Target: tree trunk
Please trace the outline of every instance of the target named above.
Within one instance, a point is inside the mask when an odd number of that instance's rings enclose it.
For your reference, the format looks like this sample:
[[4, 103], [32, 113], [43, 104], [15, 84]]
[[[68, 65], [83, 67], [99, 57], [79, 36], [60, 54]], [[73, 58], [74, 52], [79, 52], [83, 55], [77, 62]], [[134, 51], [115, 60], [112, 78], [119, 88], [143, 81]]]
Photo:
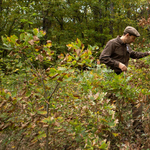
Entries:
[[148, 12], [148, 17], [150, 17], [150, 5], [149, 0], [147, 1], [148, 5], [148, 9], [149, 7]]
[[2, 11], [2, 0], [0, 0], [0, 14]]
[[110, 23], [109, 27], [110, 31], [110, 33], [113, 37], [113, 26], [114, 12], [114, 8], [113, 10], [114, 5], [113, 2], [110, 2], [110, 13], [111, 11], [110, 16]]
[[45, 38], [45, 43], [47, 39], [47, 35], [50, 34], [49, 31], [50, 27], [51, 29], [52, 22], [51, 24], [51, 19], [53, 16], [53, 12], [50, 13], [49, 10], [51, 10], [50, 7], [51, 3], [50, 1], [48, 9], [44, 11], [43, 12], [43, 29], [46, 33]]
[[[101, 0], [98, 1], [100, 2], [96, 4], [98, 5], [94, 5], [93, 10], [94, 20], [95, 24], [95, 28], [96, 34], [99, 33], [101, 33], [102, 35], [103, 31], [103, 26], [101, 21], [103, 20], [101, 20], [103, 17], [103, 15], [101, 7]], [[95, 40], [101, 42], [99, 43], [103, 43], [103, 39], [96, 36], [95, 39]]]

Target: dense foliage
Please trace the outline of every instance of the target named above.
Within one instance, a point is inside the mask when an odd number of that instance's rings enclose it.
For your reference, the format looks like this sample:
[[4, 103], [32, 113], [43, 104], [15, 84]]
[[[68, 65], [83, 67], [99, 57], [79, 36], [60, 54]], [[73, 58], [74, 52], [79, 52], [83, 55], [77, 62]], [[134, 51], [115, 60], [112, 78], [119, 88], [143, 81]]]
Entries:
[[[84, 149], [91, 150], [108, 149], [112, 150], [121, 149], [138, 149], [142, 145], [143, 150], [150, 148], [150, 120], [149, 116], [150, 100], [150, 56], [139, 60], [130, 60], [127, 74], [116, 75], [99, 62], [98, 57], [107, 41], [112, 38], [122, 34], [124, 28], [128, 25], [136, 27], [139, 31], [141, 35], [132, 47], [135, 51], [149, 51], [150, 46], [149, 41], [150, 25], [149, 21], [150, 9], [150, 3], [146, 0], [133, 0], [129, 1], [121, 0], [54, 0], [0, 0], [0, 34], [1, 38], [0, 45], [0, 149], [4, 150], [9, 149], [51, 150], [55, 149], [62, 150], [79, 150]], [[132, 124], [132, 102], [143, 102], [143, 122], [145, 134], [139, 136], [135, 135]]]
[[[9, 36], [14, 34], [18, 35], [22, 32], [31, 30], [34, 28], [38, 28], [46, 31], [47, 35], [44, 37], [43, 42], [50, 38], [54, 43], [53, 45], [58, 52], [66, 51], [65, 44], [74, 41], [78, 38], [82, 40], [86, 44], [102, 46], [111, 38], [117, 35], [122, 34], [122, 30], [128, 25], [135, 26], [137, 29], [138, 25], [139, 19], [144, 18], [148, 18], [150, 13], [149, 8], [150, 3], [146, 0], [133, 0], [129, 1], [121, 0], [110, 0], [112, 1], [104, 0], [46, 0], [48, 1], [42, 0], [0, 0], [0, 13], [1, 17], [0, 26], [0, 36], [5, 34]], [[142, 35], [146, 35], [149, 31], [149, 30], [138, 28]]]
[[[99, 64], [99, 61], [94, 59], [92, 52], [97, 48], [90, 45], [86, 49], [82, 42], [78, 39], [74, 42], [67, 44], [68, 49], [68, 53], [58, 55], [57, 62], [53, 62], [53, 58], [57, 57], [52, 48], [52, 41], [48, 40], [45, 45], [41, 45], [40, 39], [46, 34], [41, 30], [35, 29], [30, 33], [21, 33], [19, 37], [14, 35], [9, 37], [4, 35], [2, 38], [3, 42], [9, 53], [2, 61], [7, 62], [6, 71], [0, 70], [1, 74], [0, 105], [0, 116], [1, 144], [0, 148], [3, 149], [74, 149], [116, 149], [116, 146], [124, 148], [133, 146], [137, 148], [139, 143], [143, 143], [147, 149], [149, 146], [149, 139], [144, 140], [139, 136], [138, 143], [133, 141], [133, 138], [135, 133], [132, 129], [131, 101], [142, 101], [146, 104], [144, 108], [144, 115], [143, 119], [145, 123], [145, 131], [149, 134], [150, 127], [147, 123], [149, 121], [149, 97], [150, 93], [149, 89], [150, 85], [148, 81], [150, 80], [149, 67], [149, 58], [146, 58], [141, 61], [131, 61], [127, 74], [116, 75], [111, 70], [107, 70], [104, 66]], [[114, 94], [111, 98], [107, 96], [112, 93]], [[48, 63], [50, 67], [44, 67]]]
[[[124, 28], [128, 25], [136, 27], [142, 35], [137, 43], [145, 44], [149, 44], [149, 36], [150, 30], [148, 25], [143, 24], [143, 19], [148, 20], [150, 12], [149, 9], [149, 2], [146, 0], [136, 0], [128, 1], [110, 0], [112, 1], [104, 0], [53, 0], [20, 0], [0, 0], [0, 37], [5, 35], [9, 36], [14, 35], [18, 36], [22, 33], [27, 32], [32, 32], [33, 28], [37, 28], [40, 30], [42, 29], [46, 34], [41, 40], [42, 45], [47, 43], [45, 42], [49, 39], [53, 41], [53, 49], [57, 55], [63, 53], [67, 51], [66, 44], [75, 41], [78, 37], [84, 44], [86, 48], [89, 45], [96, 46], [100, 47], [93, 52], [94, 57], [98, 58], [101, 51], [108, 40], [112, 38], [122, 34]], [[9, 53], [3, 45], [0, 38], [0, 58], [5, 56]], [[0, 59], [0, 68], [5, 68], [6, 64]], [[141, 51], [141, 46], [140, 48], [136, 45], [137, 50]], [[140, 26], [137, 25], [140, 24]]]

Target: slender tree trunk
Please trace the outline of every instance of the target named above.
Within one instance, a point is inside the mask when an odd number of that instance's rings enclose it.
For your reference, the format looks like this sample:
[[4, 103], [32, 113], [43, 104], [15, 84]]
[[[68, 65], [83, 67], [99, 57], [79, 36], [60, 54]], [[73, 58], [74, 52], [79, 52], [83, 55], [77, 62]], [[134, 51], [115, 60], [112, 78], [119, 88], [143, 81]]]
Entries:
[[109, 27], [110, 31], [110, 33], [113, 37], [113, 26], [114, 12], [114, 8], [113, 10], [114, 5], [113, 2], [110, 2], [110, 23]]
[[47, 24], [48, 26], [48, 10], [46, 10], [45, 12], [44, 10], [43, 23], [43, 30], [47, 32], [48, 28]]
[[130, 6], [128, 6], [127, 17], [130, 18], [131, 18], [131, 11]]
[[149, 10], [148, 8], [148, 17], [150, 17], [150, 4], [149, 0], [147, 0]]
[[50, 29], [52, 25], [51, 20], [53, 16], [53, 12], [50, 13], [49, 10], [52, 10], [50, 9], [51, 7], [50, 8], [51, 3], [50, 1], [49, 6], [47, 10], [43, 12], [43, 29], [46, 33], [45, 38], [45, 42], [47, 39], [47, 35], [50, 34], [49, 30], [50, 32], [49, 28]]
[[14, 25], [16, 20], [16, 19], [15, 17], [10, 27], [8, 32], [8, 36], [10, 36]]
[[[95, 25], [95, 29], [96, 33], [101, 33], [102, 35], [103, 31], [103, 27], [102, 22], [99, 21], [103, 18], [103, 15], [101, 7], [101, 0], [98, 1], [100, 2], [96, 3], [98, 4], [93, 7], [93, 12]], [[95, 38], [96, 41], [100, 41], [100, 43], [103, 43], [103, 39], [101, 38], [97, 38], [97, 35]]]
[[[99, 19], [102, 19], [103, 15], [101, 7], [101, 0], [99, 0], [99, 7], [100, 5], [99, 12]], [[101, 24], [99, 25], [100, 33], [103, 33], [103, 25]]]
[[86, 26], [88, 22], [87, 19], [87, 4], [84, 10], [84, 16], [86, 24]]
[[2, 11], [2, 0], [0, 0], [0, 14]]

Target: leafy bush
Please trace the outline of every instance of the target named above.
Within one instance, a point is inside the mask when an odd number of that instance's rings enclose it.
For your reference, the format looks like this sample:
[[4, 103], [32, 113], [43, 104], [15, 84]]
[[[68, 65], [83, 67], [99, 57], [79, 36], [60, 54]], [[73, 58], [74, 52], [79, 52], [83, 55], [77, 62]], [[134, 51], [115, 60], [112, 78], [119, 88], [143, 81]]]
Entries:
[[[110, 70], [108, 70], [102, 65], [95, 65], [95, 61], [92, 55], [92, 51], [96, 48], [89, 45], [87, 50], [79, 39], [67, 45], [68, 49], [68, 54], [60, 54], [58, 57], [57, 62], [53, 62], [53, 57], [55, 54], [51, 49], [52, 43], [49, 39], [46, 45], [40, 45], [40, 39], [45, 33], [34, 28], [33, 35], [28, 33], [22, 33], [19, 38], [15, 36], [7, 37], [3, 37], [4, 46], [9, 49], [10, 53], [7, 58], [7, 72], [4, 74], [2, 70], [0, 70], [1, 74], [0, 105], [0, 122], [1, 140], [3, 137], [0, 148], [3, 149], [7, 148], [10, 149], [14, 148], [19, 149], [87, 149], [112, 149], [116, 145], [122, 147], [127, 130], [131, 130], [131, 107], [130, 103], [137, 100], [143, 96], [149, 94], [148, 88], [149, 84], [140, 82], [137, 87], [136, 82], [142, 70], [137, 68], [135, 69], [133, 65], [129, 66], [131, 70], [127, 75], [122, 74], [118, 76]], [[141, 80], [144, 81], [150, 78], [145, 74]], [[50, 64], [45, 68], [42, 64]], [[83, 71], [84, 66], [86, 66], [87, 70]], [[130, 87], [133, 83], [135, 87]], [[145, 117], [149, 114], [145, 113]], [[113, 145], [113, 141], [115, 141], [115, 145]]]

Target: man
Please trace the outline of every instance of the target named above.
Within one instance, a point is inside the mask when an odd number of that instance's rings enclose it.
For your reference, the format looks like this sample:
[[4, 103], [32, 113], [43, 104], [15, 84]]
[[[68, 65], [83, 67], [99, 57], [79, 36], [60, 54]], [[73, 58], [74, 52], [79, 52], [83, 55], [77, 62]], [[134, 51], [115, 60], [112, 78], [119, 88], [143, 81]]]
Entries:
[[[137, 59], [145, 57], [149, 55], [150, 55], [150, 52], [136, 52], [131, 49], [130, 44], [131, 43], [135, 41], [136, 37], [139, 37], [140, 35], [138, 31], [133, 27], [129, 26], [127, 26], [124, 31], [123, 35], [122, 36], [118, 36], [115, 38], [107, 42], [107, 43], [99, 58], [100, 59], [100, 63], [102, 63], [106, 64], [106, 66], [113, 70], [114, 70], [115, 73], [119, 75], [120, 73], [128, 71], [127, 70], [129, 60], [129, 58]], [[134, 103], [132, 109], [134, 122], [133, 125], [134, 128], [140, 129], [140, 131], [143, 131], [142, 127], [142, 123], [139, 121], [142, 115], [142, 104], [140, 104], [140, 107], [136, 107], [136, 106]]]
[[121, 36], [117, 36], [117, 38], [110, 40], [106, 45], [106, 46], [102, 52], [100, 56], [100, 62], [106, 64], [110, 69], [114, 70], [116, 74], [120, 74], [122, 72], [126, 72], [127, 70], [129, 59], [130, 58], [137, 59], [145, 57], [149, 55], [150, 55], [150, 52], [146, 52], [144, 53], [140, 52], [136, 52], [132, 50], [129, 44], [135, 41], [136, 37], [139, 37], [140, 35], [138, 31], [134, 28], [130, 26], [127, 26], [124, 31], [124, 34]]

